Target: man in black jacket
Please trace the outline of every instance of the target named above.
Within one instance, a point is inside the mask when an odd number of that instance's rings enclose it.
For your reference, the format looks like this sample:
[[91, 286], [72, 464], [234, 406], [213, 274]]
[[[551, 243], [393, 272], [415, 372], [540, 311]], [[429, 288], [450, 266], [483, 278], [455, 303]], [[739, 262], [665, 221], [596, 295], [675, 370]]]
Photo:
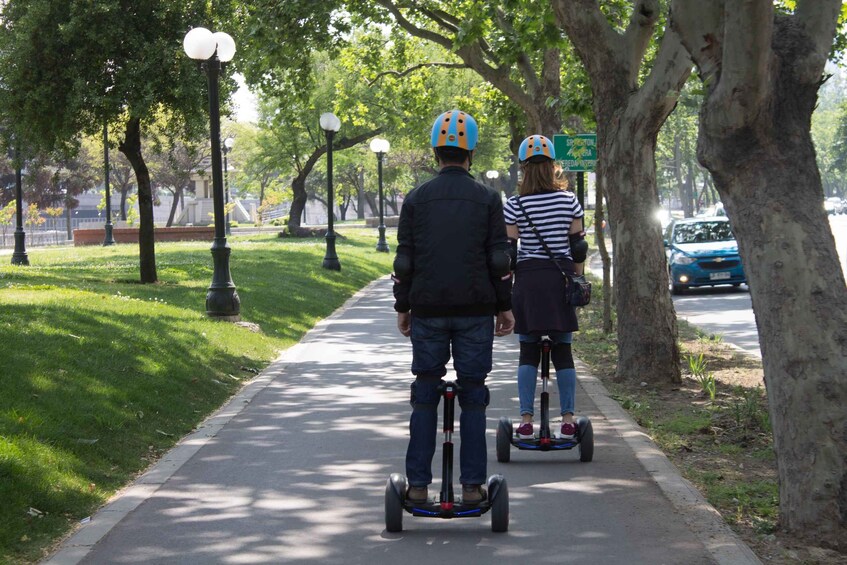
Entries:
[[425, 501], [432, 478], [431, 464], [435, 448], [439, 396], [438, 388], [451, 355], [459, 384], [460, 424], [460, 479], [465, 504], [484, 501], [487, 463], [485, 409], [489, 402], [489, 394], [484, 382], [492, 367], [493, 335], [505, 336], [512, 331], [510, 258], [501, 198], [499, 194], [473, 179], [469, 172], [478, 134], [476, 122], [471, 116], [457, 109], [441, 114], [434, 123], [431, 143], [440, 168], [438, 176], [411, 191], [404, 200], [399, 220], [397, 253], [394, 263], [394, 295], [400, 333], [411, 338], [413, 348], [411, 400], [410, 439], [406, 459], [406, 470], [410, 487], [407, 496], [411, 501]]

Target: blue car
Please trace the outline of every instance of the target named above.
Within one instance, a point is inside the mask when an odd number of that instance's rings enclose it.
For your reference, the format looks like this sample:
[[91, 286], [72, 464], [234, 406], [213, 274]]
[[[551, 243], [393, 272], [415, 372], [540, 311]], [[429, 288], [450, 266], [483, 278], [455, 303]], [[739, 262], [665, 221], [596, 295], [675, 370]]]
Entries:
[[717, 216], [680, 219], [673, 222], [667, 227], [664, 241], [668, 258], [670, 286], [673, 294], [678, 294], [689, 288], [696, 287], [720, 285], [729, 285], [738, 286], [746, 281], [736, 241], [727, 218]]

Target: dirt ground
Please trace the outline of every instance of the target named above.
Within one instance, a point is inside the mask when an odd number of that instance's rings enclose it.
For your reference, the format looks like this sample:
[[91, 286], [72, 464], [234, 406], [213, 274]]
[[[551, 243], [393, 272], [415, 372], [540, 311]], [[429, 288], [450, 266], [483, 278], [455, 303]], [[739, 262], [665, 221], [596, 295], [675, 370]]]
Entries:
[[[609, 381], [613, 372], [606, 375], [610, 389], [623, 405], [652, 436], [686, 478], [696, 485], [736, 532], [754, 551], [763, 563], [775, 565], [802, 564], [847, 564], [847, 556], [827, 549], [803, 545], [778, 528], [778, 477], [769, 424], [761, 361], [720, 342], [701, 338], [681, 341], [684, 360], [702, 354], [715, 381], [715, 395], [713, 400], [699, 380], [687, 374], [681, 384], [645, 388], [636, 383], [624, 384]], [[689, 373], [685, 361], [682, 372]]]

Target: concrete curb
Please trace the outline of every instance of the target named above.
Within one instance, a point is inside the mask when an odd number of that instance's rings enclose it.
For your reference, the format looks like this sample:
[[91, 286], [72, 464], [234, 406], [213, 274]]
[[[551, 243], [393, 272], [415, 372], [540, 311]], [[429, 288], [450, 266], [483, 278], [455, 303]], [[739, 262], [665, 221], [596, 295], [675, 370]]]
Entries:
[[665, 495], [684, 518], [685, 522], [711, 554], [715, 562], [720, 565], [762, 565], [755, 553], [729, 528], [715, 508], [711, 506], [694, 486], [680, 475], [678, 470], [647, 434], [611, 396], [599, 379], [591, 375], [587, 367], [577, 359], [578, 379], [583, 389], [600, 411], [633, 451], [640, 464], [652, 477]]
[[117, 493], [87, 521], [65, 540], [54, 554], [41, 563], [47, 565], [75, 565], [81, 562], [101, 539], [126, 516], [152, 495], [229, 422], [243, 410], [258, 393], [284, 372], [288, 365], [297, 360], [306, 343], [311, 342], [323, 333], [332, 321], [370, 292], [387, 277], [387, 275], [372, 282], [356, 293], [330, 315], [320, 321], [296, 344], [282, 352], [260, 375], [250, 381], [223, 406], [201, 423], [195, 431], [182, 439], [156, 463], [131, 484]]

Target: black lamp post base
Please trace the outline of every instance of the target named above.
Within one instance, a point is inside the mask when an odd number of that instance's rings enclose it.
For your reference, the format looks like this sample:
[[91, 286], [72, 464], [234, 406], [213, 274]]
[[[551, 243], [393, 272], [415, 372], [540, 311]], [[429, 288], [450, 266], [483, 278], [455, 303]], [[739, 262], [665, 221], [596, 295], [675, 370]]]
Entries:
[[342, 269], [337, 255], [335, 246], [336, 236], [334, 233], [328, 233], [325, 238], [327, 246], [326, 253], [321, 266], [325, 269], [339, 271]]
[[[208, 290], [206, 301], [206, 311], [208, 316], [217, 319], [228, 321], [240, 321], [240, 300], [230, 274], [229, 261], [231, 250], [227, 244], [226, 239], [216, 237], [211, 248], [214, 266], [212, 282]], [[215, 228], [223, 228], [218, 223]]]
[[19, 228], [14, 232], [15, 248], [11, 258], [11, 265], [30, 265], [25, 247], [25, 232]]
[[240, 299], [235, 288], [209, 288], [206, 299], [206, 312], [209, 317], [218, 320], [235, 322], [240, 321]]
[[386, 241], [385, 236], [385, 229], [386, 229], [384, 225], [380, 225], [378, 228], [379, 232], [379, 238], [376, 247], [376, 251], [381, 252], [389, 252], [390, 250], [389, 246]]
[[113, 237], [113, 224], [109, 223], [105, 225], [105, 235], [104, 239], [103, 246], [110, 246], [115, 245], [115, 241]]
[[26, 266], [30, 265], [27, 253], [13, 253], [11, 260], [11, 265], [21, 265]]

